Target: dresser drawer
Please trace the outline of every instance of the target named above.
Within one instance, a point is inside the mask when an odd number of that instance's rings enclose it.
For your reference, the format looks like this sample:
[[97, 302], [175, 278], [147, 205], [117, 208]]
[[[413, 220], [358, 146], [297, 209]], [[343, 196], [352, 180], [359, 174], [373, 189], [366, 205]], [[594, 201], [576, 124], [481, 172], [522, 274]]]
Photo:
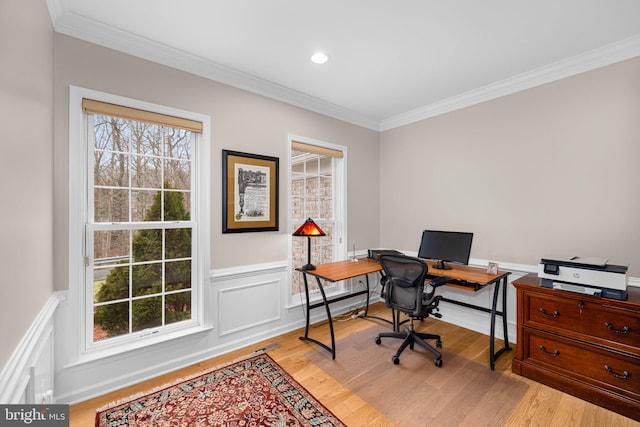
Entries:
[[605, 299], [601, 304], [574, 298], [561, 298], [541, 294], [531, 293], [526, 296], [525, 305], [527, 309], [525, 313], [524, 325], [555, 332], [578, 338], [587, 339], [592, 342], [594, 337], [600, 340], [599, 344], [615, 346], [624, 350], [637, 352], [640, 347], [640, 313], [626, 309], [607, 305]]
[[544, 367], [572, 377], [632, 398], [636, 400], [640, 399], [640, 354], [631, 354], [618, 352], [540, 331], [525, 328], [524, 335], [525, 354], [524, 359], [530, 364]]

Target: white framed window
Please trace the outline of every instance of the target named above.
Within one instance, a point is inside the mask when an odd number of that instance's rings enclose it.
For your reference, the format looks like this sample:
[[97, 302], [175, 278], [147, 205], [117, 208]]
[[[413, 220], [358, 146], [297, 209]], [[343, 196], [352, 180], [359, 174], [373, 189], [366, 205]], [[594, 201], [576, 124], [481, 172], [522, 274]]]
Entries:
[[[312, 218], [327, 235], [311, 239], [311, 263], [320, 264], [345, 259], [347, 254], [346, 237], [347, 233], [346, 208], [346, 179], [347, 151], [346, 147], [297, 136], [289, 136], [290, 153], [289, 184], [290, 213], [289, 218], [291, 281], [290, 303], [294, 304], [300, 300], [299, 296], [305, 292], [302, 274], [294, 269], [307, 263], [307, 238], [294, 237], [290, 235], [308, 218]], [[327, 293], [337, 293], [345, 290], [342, 282], [324, 286]], [[317, 284], [313, 281], [309, 281], [310, 292], [317, 293]]]
[[203, 284], [209, 275], [209, 179], [210, 173], [209, 120], [207, 116], [81, 88], [70, 87], [70, 295], [78, 309], [77, 349], [79, 358], [112, 354], [202, 329], [205, 324], [202, 307]]

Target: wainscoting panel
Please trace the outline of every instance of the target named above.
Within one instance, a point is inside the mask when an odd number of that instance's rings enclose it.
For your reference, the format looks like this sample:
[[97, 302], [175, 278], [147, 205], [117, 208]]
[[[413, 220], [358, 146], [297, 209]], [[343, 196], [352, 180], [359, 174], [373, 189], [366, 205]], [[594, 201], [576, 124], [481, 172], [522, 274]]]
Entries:
[[52, 294], [15, 350], [0, 375], [0, 402], [12, 404], [32, 404], [53, 403], [54, 367], [53, 355], [54, 351], [54, 315], [58, 306], [64, 299], [63, 293], [57, 292]]
[[219, 315], [219, 335], [223, 336], [241, 331], [279, 320], [281, 316], [281, 287], [282, 283], [278, 280], [250, 282], [241, 286], [222, 288], [219, 291], [218, 311]]

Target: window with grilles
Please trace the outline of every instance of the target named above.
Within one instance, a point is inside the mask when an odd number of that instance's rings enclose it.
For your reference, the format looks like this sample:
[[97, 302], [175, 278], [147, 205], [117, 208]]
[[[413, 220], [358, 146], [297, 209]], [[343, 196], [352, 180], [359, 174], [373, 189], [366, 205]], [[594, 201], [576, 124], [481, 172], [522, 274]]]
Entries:
[[[71, 259], [81, 253], [84, 260], [82, 272], [77, 275], [83, 286], [74, 287], [82, 313], [80, 352], [98, 351], [118, 351], [144, 345], [145, 341], [187, 333], [202, 328], [201, 302], [202, 280], [208, 272], [208, 236], [209, 207], [202, 197], [209, 188], [208, 145], [203, 140], [204, 116], [185, 112], [185, 118], [165, 113], [176, 110], [79, 88], [71, 88], [71, 116], [77, 111], [82, 114], [82, 133], [72, 132], [72, 151], [75, 161], [70, 163], [71, 184], [78, 191], [71, 191], [70, 206], [71, 224], [82, 224], [81, 239], [76, 240], [73, 227], [71, 231]], [[124, 103], [104, 102], [116, 98]], [[82, 96], [89, 93], [96, 99]], [[74, 102], [82, 105], [79, 111]], [[139, 104], [150, 109], [138, 108]]]
[[[313, 264], [319, 264], [326, 263], [341, 259], [341, 250], [342, 244], [340, 236], [343, 224], [340, 214], [343, 210], [340, 205], [342, 191], [340, 187], [343, 181], [340, 177], [340, 169], [343, 159], [342, 151], [327, 149], [318, 146], [292, 141], [290, 180], [291, 232], [296, 229], [308, 218], [312, 218], [321, 229], [325, 232], [326, 236], [311, 238], [311, 259]], [[292, 295], [304, 294], [304, 286], [302, 274], [294, 270], [307, 262], [307, 238], [292, 237], [291, 251], [292, 275]], [[316, 287], [316, 282], [308, 282], [313, 291]]]

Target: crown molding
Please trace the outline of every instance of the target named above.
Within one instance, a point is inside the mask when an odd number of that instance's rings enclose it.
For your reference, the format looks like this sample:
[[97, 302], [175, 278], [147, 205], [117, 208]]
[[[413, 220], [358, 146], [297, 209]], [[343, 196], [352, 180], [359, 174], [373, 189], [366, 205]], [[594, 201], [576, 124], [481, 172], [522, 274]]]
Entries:
[[640, 55], [640, 35], [636, 36], [578, 55], [448, 98], [379, 121], [342, 107], [219, 64], [203, 58], [104, 24], [68, 11], [65, 0], [46, 0], [53, 25], [56, 32], [109, 48], [250, 92], [272, 99], [379, 132], [406, 125], [494, 99], [635, 57]]
[[484, 102], [568, 77], [635, 57], [640, 56], [640, 35], [638, 35], [618, 42], [535, 69], [529, 72], [524, 73], [430, 104], [411, 111], [384, 119], [380, 123], [380, 131], [385, 131]]

